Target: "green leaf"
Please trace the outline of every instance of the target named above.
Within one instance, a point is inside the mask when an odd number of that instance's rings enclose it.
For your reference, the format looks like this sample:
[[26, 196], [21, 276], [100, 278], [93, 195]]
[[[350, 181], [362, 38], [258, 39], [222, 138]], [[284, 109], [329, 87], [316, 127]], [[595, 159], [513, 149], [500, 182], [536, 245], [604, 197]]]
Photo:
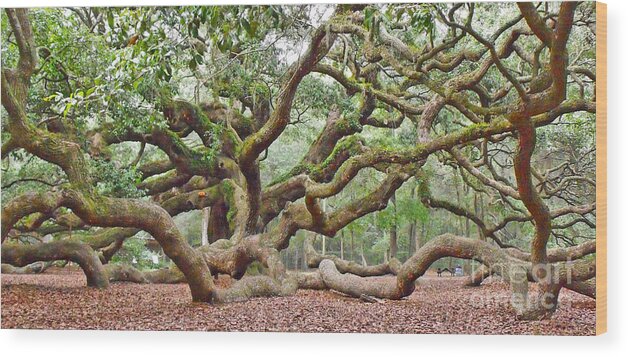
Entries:
[[252, 28], [251, 25], [246, 19], [242, 18], [241, 20], [241, 24], [242, 26], [250, 37], [252, 37], [256, 34], [255, 33]]
[[110, 10], [108, 10], [107, 13], [107, 19], [109, 27], [112, 29], [114, 28], [114, 21], [113, 12]]
[[196, 69], [197, 67], [197, 60], [196, 62], [195, 58], [193, 58], [188, 62], [188, 66], [192, 71]]

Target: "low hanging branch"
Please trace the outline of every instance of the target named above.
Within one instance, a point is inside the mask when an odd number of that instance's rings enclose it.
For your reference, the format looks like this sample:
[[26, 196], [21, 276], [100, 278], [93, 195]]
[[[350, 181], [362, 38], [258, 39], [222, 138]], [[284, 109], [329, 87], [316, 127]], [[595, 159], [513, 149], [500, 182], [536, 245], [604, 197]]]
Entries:
[[304, 241], [305, 249], [305, 254], [307, 258], [307, 264], [309, 268], [318, 268], [323, 260], [328, 260], [332, 261], [336, 269], [341, 273], [348, 273], [362, 277], [375, 276], [381, 276], [389, 274], [396, 275], [401, 265], [401, 264], [397, 259], [393, 258], [388, 262], [376, 265], [368, 266], [363, 266], [351, 261], [344, 260], [332, 255], [322, 255], [315, 250], [312, 243], [312, 237], [310, 236]]
[[47, 261], [64, 260], [71, 261], [79, 265], [84, 272], [87, 279], [87, 285], [94, 287], [103, 288], [107, 287], [109, 283], [107, 275], [96, 253], [86, 244], [77, 242], [63, 241], [55, 241], [57, 242], [42, 243], [29, 245], [17, 244], [3, 244], [1, 250], [3, 263], [18, 267], [24, 267], [34, 262]]

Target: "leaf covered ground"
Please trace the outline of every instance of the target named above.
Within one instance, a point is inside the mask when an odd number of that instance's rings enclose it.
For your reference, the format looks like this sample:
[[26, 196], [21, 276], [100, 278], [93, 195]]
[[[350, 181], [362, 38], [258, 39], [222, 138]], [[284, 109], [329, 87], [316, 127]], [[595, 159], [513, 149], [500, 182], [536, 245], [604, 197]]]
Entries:
[[[258, 298], [244, 302], [215, 306], [191, 303], [187, 285], [143, 285], [128, 283], [113, 283], [106, 291], [85, 287], [85, 278], [81, 271], [67, 268], [50, 270], [40, 275], [2, 275], [1, 328], [41, 329], [171, 330], [236, 331], [326, 332], [480, 334], [528, 334], [595, 335], [595, 300], [564, 290], [561, 294], [559, 311], [549, 320], [531, 322], [517, 321], [509, 305], [509, 291], [507, 285], [498, 281], [489, 281], [476, 288], [463, 287], [463, 278], [424, 276], [418, 280], [416, 291], [406, 300], [368, 303], [329, 291], [316, 291], [300, 290], [294, 297]], [[218, 284], [224, 287], [230, 283], [229, 278], [221, 277]]]

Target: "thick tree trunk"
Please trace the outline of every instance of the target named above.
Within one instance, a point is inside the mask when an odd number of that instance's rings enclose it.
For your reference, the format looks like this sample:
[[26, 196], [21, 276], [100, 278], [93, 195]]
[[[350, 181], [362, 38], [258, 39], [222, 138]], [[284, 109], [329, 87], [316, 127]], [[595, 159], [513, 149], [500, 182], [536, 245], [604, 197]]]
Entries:
[[[223, 303], [247, 300], [252, 297], [273, 296], [284, 296], [294, 294], [299, 284], [298, 274], [287, 274], [278, 251], [273, 248], [265, 247], [259, 240], [259, 236], [251, 236], [232, 246], [231, 241], [223, 240], [207, 246], [203, 246], [198, 249], [205, 259], [204, 264], [210, 267], [212, 272], [228, 274], [239, 280], [227, 288], [213, 290], [212, 302]], [[127, 281], [139, 283], [174, 283], [185, 282], [186, 278], [176, 267], [144, 272], [128, 266], [114, 265], [106, 266], [108, 277], [113, 281]], [[264, 275], [250, 276], [243, 276], [247, 268], [252, 261], [259, 261], [266, 269]], [[312, 276], [306, 279], [316, 285]]]
[[[246, 257], [249, 261], [257, 260], [267, 268], [267, 275], [253, 276], [246, 276], [227, 289], [217, 289], [215, 299], [218, 302], [229, 302], [246, 300], [252, 297], [271, 296], [285, 296], [294, 294], [298, 287], [297, 277], [287, 274], [279, 253], [276, 249], [263, 246], [257, 239], [252, 239], [244, 242], [243, 250], [245, 251]], [[242, 261], [242, 264], [245, 268], [249, 263]]]
[[[210, 302], [213, 297], [213, 283], [210, 272], [201, 255], [190, 246], [176, 227], [172, 218], [166, 211], [159, 207], [139, 200], [101, 198], [98, 203], [91, 205], [82, 202], [78, 205], [70, 204], [76, 214], [89, 224], [99, 226], [134, 226], [139, 227], [151, 234], [160, 244], [164, 251], [184, 274], [190, 287], [193, 301], [199, 301]], [[99, 206], [98, 214], [90, 209], [85, 208]]]

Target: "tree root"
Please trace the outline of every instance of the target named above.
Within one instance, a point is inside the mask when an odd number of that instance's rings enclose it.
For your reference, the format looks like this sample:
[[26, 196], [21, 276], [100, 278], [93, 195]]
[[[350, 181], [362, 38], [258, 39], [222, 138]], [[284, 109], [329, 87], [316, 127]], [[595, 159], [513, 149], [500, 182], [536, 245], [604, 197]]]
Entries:
[[472, 287], [480, 286], [482, 282], [492, 274], [490, 270], [487, 266], [483, 265], [482, 265], [477, 269], [472, 272], [472, 273], [467, 279], [465, 283], [465, 286]]
[[231, 287], [224, 289], [216, 289], [214, 301], [220, 303], [236, 302], [245, 301], [251, 298], [256, 297], [287, 296], [295, 294], [298, 287], [297, 279], [293, 277], [287, 277], [284, 279], [276, 279], [269, 276], [261, 275], [259, 276], [246, 276], [234, 283]]
[[182, 283], [186, 282], [185, 276], [174, 266], [166, 268], [148, 271], [141, 271], [131, 266], [114, 264], [107, 264], [104, 267], [110, 281], [122, 281], [138, 283], [150, 283], [171, 284]]

